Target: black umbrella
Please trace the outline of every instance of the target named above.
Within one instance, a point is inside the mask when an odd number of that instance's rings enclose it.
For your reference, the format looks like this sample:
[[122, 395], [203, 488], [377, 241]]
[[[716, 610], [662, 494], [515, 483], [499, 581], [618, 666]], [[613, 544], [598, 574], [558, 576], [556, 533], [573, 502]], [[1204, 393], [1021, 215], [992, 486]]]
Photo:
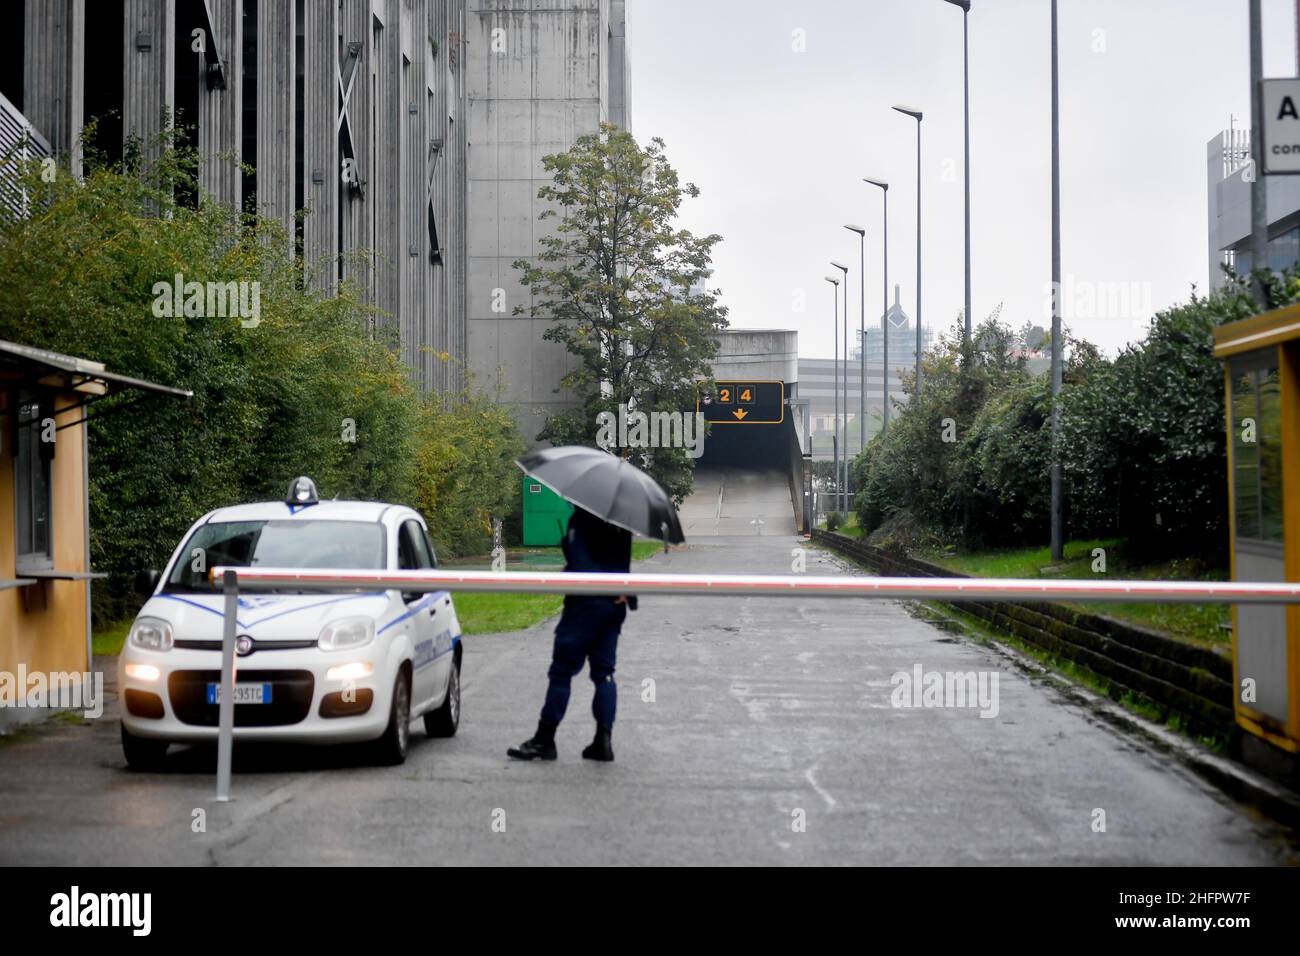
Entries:
[[605, 451], [581, 446], [566, 446], [532, 451], [516, 461], [521, 469], [571, 503], [614, 525], [637, 534], [675, 544], [683, 543], [685, 538], [670, 498], [657, 482], [631, 464]]

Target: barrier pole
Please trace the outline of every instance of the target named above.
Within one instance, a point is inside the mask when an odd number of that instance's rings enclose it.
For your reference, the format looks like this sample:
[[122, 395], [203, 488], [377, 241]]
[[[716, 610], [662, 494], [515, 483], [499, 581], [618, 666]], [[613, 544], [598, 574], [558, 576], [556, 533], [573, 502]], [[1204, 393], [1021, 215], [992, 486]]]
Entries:
[[964, 601], [1064, 601], [1094, 603], [1300, 604], [1300, 582], [1227, 582], [1065, 579], [1033, 579], [777, 575], [624, 574], [556, 572], [314, 570], [287, 568], [217, 568], [212, 569], [214, 577], [235, 571], [243, 591], [277, 590], [335, 593], [378, 592], [393, 590], [428, 593], [435, 591], [604, 595], [639, 594], [874, 599]]
[[233, 744], [234, 687], [234, 665], [237, 611], [238, 607], [238, 573], [233, 569], [224, 569], [221, 577], [224, 594], [224, 620], [219, 708], [216, 801], [221, 802], [229, 801]]

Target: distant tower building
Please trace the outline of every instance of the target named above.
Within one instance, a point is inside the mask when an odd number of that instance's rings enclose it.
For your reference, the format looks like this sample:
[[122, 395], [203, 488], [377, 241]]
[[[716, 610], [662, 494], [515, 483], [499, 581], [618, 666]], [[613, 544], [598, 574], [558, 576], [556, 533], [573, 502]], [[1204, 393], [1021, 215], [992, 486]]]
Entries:
[[[884, 358], [884, 348], [883, 323], [887, 321], [889, 325], [889, 364], [892, 376], [900, 370], [909, 371], [915, 366], [916, 335], [909, 316], [902, 308], [900, 299], [901, 293], [900, 286], [896, 283], [894, 302], [877, 327], [865, 330], [867, 366], [879, 366]], [[922, 335], [923, 350], [930, 348], [932, 335], [928, 329], [924, 329]], [[860, 361], [862, 344], [861, 340], [851, 351], [851, 360]]]

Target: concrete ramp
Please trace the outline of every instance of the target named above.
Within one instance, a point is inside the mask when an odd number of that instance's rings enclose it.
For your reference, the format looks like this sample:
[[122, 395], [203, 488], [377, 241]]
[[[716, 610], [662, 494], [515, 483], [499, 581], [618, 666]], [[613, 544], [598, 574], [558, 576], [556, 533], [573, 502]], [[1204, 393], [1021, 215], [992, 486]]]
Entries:
[[701, 466], [695, 472], [695, 491], [683, 504], [679, 517], [688, 542], [694, 537], [755, 535], [794, 536], [797, 532], [788, 476], [782, 469], [751, 469], [723, 466]]

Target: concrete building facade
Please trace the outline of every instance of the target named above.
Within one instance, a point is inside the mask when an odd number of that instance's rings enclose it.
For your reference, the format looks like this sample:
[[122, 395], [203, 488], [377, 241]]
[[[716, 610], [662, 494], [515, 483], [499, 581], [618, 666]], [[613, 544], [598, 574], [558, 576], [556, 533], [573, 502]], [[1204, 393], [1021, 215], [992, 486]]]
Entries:
[[97, 146], [112, 157], [137, 140], [149, 146], [173, 123], [199, 152], [201, 200], [247, 205], [280, 222], [301, 245], [305, 275], [318, 288], [329, 291], [343, 278], [359, 283], [368, 302], [381, 310], [375, 324], [395, 336], [403, 360], [424, 389], [452, 392], [464, 386], [465, 330], [467, 109], [465, 76], [466, 0], [45, 0], [27, 0], [0, 9], [0, 93], [43, 137], [75, 176], [82, 172], [81, 136], [84, 123], [97, 119]]
[[[832, 438], [835, 420], [836, 363], [833, 358], [799, 357], [800, 398], [808, 403], [811, 420], [812, 450], [814, 459], [831, 459], [833, 453]], [[850, 457], [861, 451], [859, 420], [861, 367], [857, 357], [847, 361], [847, 383], [844, 378], [846, 363], [841, 357], [838, 374], [839, 378], [840, 424], [848, 423], [847, 446]], [[874, 365], [869, 359], [866, 368], [866, 436], [867, 442], [879, 431], [882, 405], [882, 367], [877, 360]], [[906, 402], [900, 379], [901, 366], [895, 365], [890, 370], [889, 389], [890, 399], [897, 404]], [[847, 392], [847, 410], [844, 404]]]
[[[1252, 270], [1250, 247], [1251, 233], [1250, 130], [1229, 129], [1213, 137], [1207, 145], [1208, 275], [1211, 290], [1220, 288], [1226, 280], [1225, 265], [1244, 275]], [[1275, 175], [1266, 177], [1266, 202], [1269, 225], [1268, 265], [1276, 271], [1300, 264], [1300, 176]]]
[[467, 31], [469, 138], [468, 194], [469, 198], [467, 341], [469, 367], [476, 381], [516, 408], [524, 438], [531, 443], [548, 414], [573, 405], [575, 397], [556, 388], [573, 363], [566, 350], [542, 337], [554, 320], [532, 314], [534, 302], [513, 263], [536, 255], [549, 224], [537, 220], [545, 205], [536, 196], [551, 179], [543, 167], [543, 157], [569, 149], [581, 135], [597, 132], [602, 121], [630, 128], [630, 69], [626, 52], [626, 16], [624, 0], [469, 0]]

